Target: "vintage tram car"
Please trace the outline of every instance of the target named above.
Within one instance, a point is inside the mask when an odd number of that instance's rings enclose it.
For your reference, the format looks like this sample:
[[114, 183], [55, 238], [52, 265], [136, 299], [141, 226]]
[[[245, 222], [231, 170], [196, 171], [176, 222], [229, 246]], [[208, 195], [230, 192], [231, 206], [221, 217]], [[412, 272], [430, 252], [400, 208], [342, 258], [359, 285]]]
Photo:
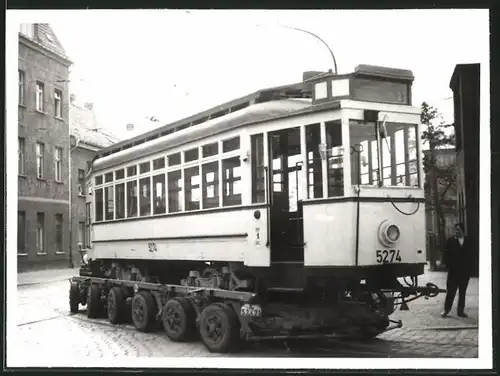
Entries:
[[114, 145], [98, 153], [89, 172], [87, 187], [87, 226], [91, 239], [80, 274], [70, 280], [70, 310], [77, 313], [79, 304], [86, 305], [89, 318], [106, 313], [112, 323], [122, 322], [128, 314], [138, 330], [147, 331], [162, 325], [168, 337], [178, 342], [199, 335], [209, 351], [229, 352], [240, 339], [303, 338], [354, 335], [373, 337], [402, 323], [389, 320], [396, 307], [421, 296], [434, 296], [443, 290], [432, 284], [418, 287], [417, 277], [423, 273], [426, 262], [425, 219], [420, 119], [420, 109], [411, 105], [412, 71], [362, 65], [349, 74], [317, 73], [297, 84], [263, 90]]

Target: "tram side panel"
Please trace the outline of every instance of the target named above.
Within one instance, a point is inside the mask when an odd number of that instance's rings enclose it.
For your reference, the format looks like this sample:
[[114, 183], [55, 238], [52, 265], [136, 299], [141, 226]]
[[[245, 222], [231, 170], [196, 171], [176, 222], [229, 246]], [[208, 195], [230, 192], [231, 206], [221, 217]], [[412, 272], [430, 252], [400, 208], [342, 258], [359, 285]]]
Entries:
[[[94, 224], [93, 248], [89, 253], [89, 257], [96, 259], [188, 260], [242, 262], [249, 266], [269, 266], [270, 260], [269, 249], [266, 245], [267, 233], [267, 218], [265, 209], [250, 208], [212, 213], [203, 213], [178, 216], [169, 216]], [[259, 219], [255, 218], [255, 213], [258, 209], [260, 215]]]
[[[356, 261], [356, 233], [357, 203], [352, 202], [322, 203], [304, 205], [304, 238], [306, 244], [304, 258], [306, 266], [372, 266], [386, 264], [422, 264], [426, 262], [425, 247], [425, 210], [424, 205], [420, 204], [418, 211], [412, 215], [405, 215], [396, 210], [390, 202], [361, 202], [359, 209], [359, 224], [358, 253]], [[382, 242], [380, 232], [391, 224], [397, 225], [399, 232], [399, 239], [394, 243]], [[406, 213], [412, 213], [416, 208], [417, 204], [410, 202], [397, 202], [397, 208]]]

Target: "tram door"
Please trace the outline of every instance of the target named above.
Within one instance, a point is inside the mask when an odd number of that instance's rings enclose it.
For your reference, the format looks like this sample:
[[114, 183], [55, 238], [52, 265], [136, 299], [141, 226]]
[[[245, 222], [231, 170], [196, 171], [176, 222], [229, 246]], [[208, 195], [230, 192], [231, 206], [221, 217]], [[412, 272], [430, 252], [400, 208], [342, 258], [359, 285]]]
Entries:
[[302, 206], [299, 200], [299, 172], [302, 167], [300, 136], [300, 127], [273, 132], [268, 134], [269, 155], [270, 205], [271, 239], [271, 262], [304, 262], [303, 230]]

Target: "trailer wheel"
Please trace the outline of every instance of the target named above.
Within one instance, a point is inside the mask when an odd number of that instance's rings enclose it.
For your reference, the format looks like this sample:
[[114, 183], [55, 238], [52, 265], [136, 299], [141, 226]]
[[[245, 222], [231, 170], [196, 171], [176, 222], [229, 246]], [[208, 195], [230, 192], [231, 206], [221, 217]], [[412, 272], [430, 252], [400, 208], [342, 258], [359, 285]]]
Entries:
[[107, 302], [107, 310], [108, 318], [111, 324], [120, 324], [124, 322], [125, 316], [125, 312], [126, 308], [124, 292], [122, 288], [118, 287], [112, 287], [108, 295]]
[[200, 321], [200, 328], [199, 330], [201, 338], [204, 344], [210, 352], [225, 353], [235, 349], [239, 339], [239, 323], [236, 314], [232, 308], [226, 305], [220, 304], [212, 304], [204, 309], [201, 314]]
[[78, 311], [80, 300], [80, 294], [77, 282], [71, 281], [70, 283], [69, 298], [70, 312], [74, 314], [79, 312]]
[[156, 316], [156, 304], [153, 297], [150, 293], [145, 291], [142, 291], [135, 295], [132, 301], [132, 320], [136, 329], [142, 332], [148, 332], [155, 328], [157, 323]]
[[187, 341], [193, 338], [196, 332], [196, 313], [194, 309], [191, 305], [188, 299], [179, 297], [168, 300], [163, 309], [162, 316], [162, 323], [167, 336], [171, 340], [177, 342]]
[[91, 284], [88, 289], [87, 302], [87, 314], [88, 318], [96, 318], [102, 314], [102, 310], [103, 306], [100, 300], [100, 290], [99, 285], [95, 284]]

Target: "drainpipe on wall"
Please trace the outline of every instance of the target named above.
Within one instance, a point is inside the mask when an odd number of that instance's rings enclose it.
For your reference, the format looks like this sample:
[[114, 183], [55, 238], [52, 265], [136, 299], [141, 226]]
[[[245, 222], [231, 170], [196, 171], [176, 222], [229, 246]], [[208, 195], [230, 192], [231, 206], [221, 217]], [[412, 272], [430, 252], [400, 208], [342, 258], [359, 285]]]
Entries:
[[[68, 154], [69, 154], [68, 162], [69, 166], [69, 212], [68, 210], [69, 216], [69, 267], [74, 268], [72, 253], [72, 243], [73, 239], [72, 235], [73, 233], [72, 229], [73, 225], [72, 208], [73, 199], [72, 201], [72, 186], [73, 182], [72, 175], [72, 153], [78, 146], [80, 141], [79, 137], [77, 137], [70, 135], [70, 145]], [[71, 138], [75, 139], [75, 144], [72, 148], [71, 143]]]

